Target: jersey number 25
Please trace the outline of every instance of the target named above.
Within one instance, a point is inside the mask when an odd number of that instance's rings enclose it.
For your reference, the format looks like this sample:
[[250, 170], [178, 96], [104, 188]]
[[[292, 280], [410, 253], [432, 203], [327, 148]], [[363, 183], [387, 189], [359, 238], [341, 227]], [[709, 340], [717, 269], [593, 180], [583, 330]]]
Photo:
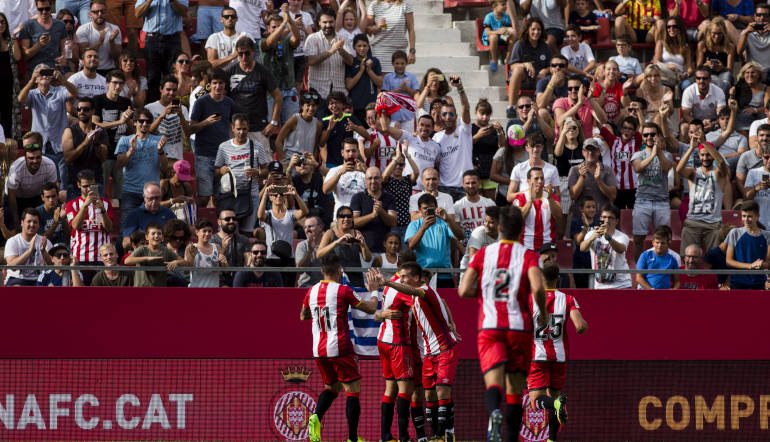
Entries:
[[[563, 323], [564, 315], [558, 314], [552, 314], [548, 324], [544, 326], [538, 326], [535, 333], [535, 339], [540, 340], [546, 340], [550, 339], [555, 340], [561, 338], [563, 331]], [[538, 315], [535, 315], [535, 322]]]

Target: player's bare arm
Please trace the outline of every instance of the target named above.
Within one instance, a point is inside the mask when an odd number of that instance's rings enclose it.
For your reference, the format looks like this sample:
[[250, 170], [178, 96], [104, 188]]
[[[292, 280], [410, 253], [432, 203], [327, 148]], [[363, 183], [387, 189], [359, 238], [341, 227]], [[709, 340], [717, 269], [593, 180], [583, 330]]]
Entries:
[[474, 268], [469, 267], [465, 271], [460, 283], [458, 290], [458, 295], [463, 298], [475, 298], [477, 295], [478, 273]]
[[[546, 305], [546, 300], [545, 285], [541, 269], [538, 267], [532, 266], [527, 271], [533, 298], [538, 307], [541, 312], [547, 312]], [[544, 314], [538, 315], [538, 324], [542, 326], [547, 324], [549, 320], [548, 315]]]
[[582, 334], [587, 331], [588, 325], [584, 318], [582, 316], [581, 312], [577, 309], [573, 309], [570, 313], [570, 317], [575, 327], [578, 334]]
[[303, 306], [300, 313], [300, 320], [310, 320], [311, 318], [311, 313], [309, 308]]

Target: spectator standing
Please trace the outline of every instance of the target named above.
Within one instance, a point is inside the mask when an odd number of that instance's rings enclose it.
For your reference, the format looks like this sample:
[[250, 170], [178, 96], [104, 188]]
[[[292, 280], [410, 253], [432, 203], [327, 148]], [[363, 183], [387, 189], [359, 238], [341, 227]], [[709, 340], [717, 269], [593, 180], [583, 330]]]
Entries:
[[649, 64], [644, 69], [644, 73], [641, 79], [641, 83], [636, 93], [636, 97], [646, 100], [647, 108], [643, 115], [644, 119], [642, 122], [653, 120], [664, 105], [669, 104], [672, 109], [674, 95], [672, 89], [663, 83], [661, 68], [656, 64]]
[[234, 8], [238, 15], [239, 20], [236, 22], [235, 27], [236, 32], [242, 33], [250, 35], [254, 33], [253, 38], [258, 41], [261, 37], [262, 29], [264, 29], [263, 15], [267, 15], [267, 0], [232, 0], [229, 4], [230, 7]]
[[186, 117], [189, 113], [187, 107], [183, 106], [176, 96], [178, 88], [178, 80], [174, 77], [169, 75], [162, 78], [159, 100], [147, 105], [146, 109], [150, 111], [154, 119], [148, 131], [165, 137], [166, 141], [165, 150], [170, 161], [175, 162], [183, 159], [183, 141], [190, 132], [189, 124]]
[[[719, 283], [715, 274], [679, 274], [680, 289], [701, 290], [715, 290], [719, 288]], [[704, 270], [703, 263], [702, 249], [697, 244], [691, 244], [684, 249], [684, 265], [680, 267], [681, 269], [692, 270]]]
[[[40, 274], [36, 282], [36, 286], [51, 287], [80, 287], [85, 285], [81, 273], [76, 270], [43, 270]], [[63, 243], [53, 245], [49, 250], [49, 254], [52, 260], [52, 265], [57, 266], [69, 266], [71, 263], [71, 257], [69, 249], [67, 245]], [[78, 264], [76, 259], [74, 265]]]
[[[726, 261], [728, 267], [738, 269], [747, 269], [754, 270], [767, 269], [770, 264], [770, 232], [761, 229], [758, 224], [759, 214], [759, 204], [755, 201], [744, 201], [741, 206], [741, 216], [744, 226], [732, 229], [725, 239], [727, 244]], [[730, 276], [730, 289], [743, 289], [764, 290], [766, 275], [743, 275], [735, 274]]]
[[554, 148], [553, 154], [558, 172], [559, 176], [560, 200], [562, 204], [562, 208], [566, 212], [570, 209], [572, 200], [568, 178], [570, 170], [573, 166], [577, 166], [585, 162], [585, 158], [581, 149], [584, 145], [584, 140], [582, 132], [578, 123], [575, 118], [566, 118], [558, 140]]
[[20, 40], [23, 57], [27, 63], [28, 71], [34, 71], [38, 65], [45, 64], [47, 68], [58, 65], [66, 67], [65, 48], [65, 41], [67, 34], [65, 23], [52, 17], [53, 2], [49, 0], [35, 0], [37, 12], [36, 16], [24, 22], [18, 36]]
[[[257, 62], [254, 57], [256, 49], [253, 39], [247, 37], [241, 37], [236, 43], [236, 51], [238, 51], [239, 63], [231, 66], [224, 72], [229, 78], [228, 88], [229, 94], [239, 111], [247, 114], [250, 131], [249, 138], [261, 144], [268, 152], [270, 147], [269, 137], [275, 134], [281, 118], [281, 109], [283, 101], [281, 93], [277, 86], [275, 78], [267, 67]], [[268, 121], [268, 96], [273, 97], [273, 106]]]
[[652, 43], [656, 35], [661, 32], [662, 23], [659, 23], [662, 14], [661, 7], [659, 0], [624, 0], [619, 3], [614, 12], [616, 16], [614, 29], [616, 36], [625, 35], [629, 37], [632, 43]]
[[190, 40], [199, 44], [208, 39], [210, 35], [222, 31], [223, 25], [222, 21], [218, 19], [223, 12], [225, 4], [224, 0], [205, 0], [198, 4], [196, 22], [196, 33], [190, 37]]
[[633, 154], [631, 160], [634, 170], [638, 176], [638, 185], [633, 213], [633, 230], [636, 261], [641, 253], [644, 240], [652, 224], [656, 228], [661, 225], [669, 225], [671, 212], [669, 200], [667, 172], [673, 164], [673, 158], [670, 153], [666, 152], [659, 128], [656, 123], [645, 123], [643, 126], [642, 135], [644, 142], [644, 149]]
[[106, 0], [91, 0], [89, 15], [91, 20], [88, 22], [82, 22], [76, 31], [76, 35], [80, 53], [83, 54], [87, 48], [95, 48], [98, 52], [98, 63], [97, 70], [99, 74], [103, 76], [111, 70], [116, 69], [115, 61], [120, 54], [122, 41], [122, 35], [119, 27], [116, 25], [107, 21], [108, 8], [107, 10]]
[[557, 195], [560, 194], [560, 183], [558, 169], [553, 165], [543, 161], [542, 156], [545, 140], [542, 134], [538, 133], [532, 133], [526, 136], [526, 149], [529, 156], [528, 160], [520, 163], [515, 166], [511, 173], [510, 184], [508, 188], [507, 199], [510, 203], [519, 192], [526, 192], [529, 188], [529, 176], [528, 171], [535, 167], [539, 168], [543, 171], [545, 179], [544, 186], [549, 186]]
[[[583, 40], [581, 34], [585, 36], [586, 44], [592, 44], [596, 42], [597, 33], [599, 28], [598, 19], [597, 15], [590, 9], [588, 0], [576, 0], [574, 3], [574, 11], [570, 11], [570, 6], [568, 5], [565, 11], [565, 15], [568, 15], [568, 26], [565, 34], [569, 34], [570, 28], [578, 33], [578, 40]], [[565, 37], [570, 45], [570, 37], [567, 35]], [[601, 5], [597, 5], [597, 10], [602, 11]]]
[[126, 271], [110, 270], [108, 268], [118, 266], [118, 255], [115, 246], [111, 243], [106, 243], [99, 247], [99, 254], [102, 265], [107, 268], [98, 272], [91, 281], [91, 286], [104, 286], [108, 287], [119, 286], [131, 287], [134, 285], [133, 280], [133, 272]]
[[[0, 11], [0, 126], [10, 139], [20, 139], [21, 112], [19, 103], [13, 98], [18, 96], [20, 89], [20, 80], [18, 63], [21, 58], [22, 53], [17, 39], [11, 37], [9, 18]], [[9, 8], [4, 5], [0, 8], [10, 14]], [[13, 1], [18, 5], [26, 2]]]
[[[668, 236], [662, 232], [656, 231], [653, 237], [653, 249], [642, 252], [636, 264], [636, 268], [640, 270], [649, 269], [663, 270], [666, 269], [678, 269], [679, 265], [674, 257], [668, 253], [669, 241]], [[678, 275], [636, 273], [636, 280], [640, 289], [678, 289], [680, 284]]]
[[412, 221], [420, 219], [421, 215], [419, 204], [419, 200], [423, 195], [428, 194], [432, 195], [436, 200], [436, 206], [442, 210], [442, 212], [447, 214], [445, 221], [453, 232], [456, 237], [463, 238], [463, 230], [456, 220], [456, 215], [454, 209], [454, 202], [449, 194], [442, 192], [438, 190], [439, 181], [438, 176], [438, 171], [432, 168], [424, 171], [422, 179], [424, 190], [412, 195], [409, 200], [409, 206], [410, 216]]
[[300, 39], [299, 44], [295, 49], [293, 53], [294, 57], [294, 75], [296, 83], [296, 88], [299, 92], [303, 87], [302, 82], [308, 66], [307, 57], [305, 50], [305, 44], [308, 36], [313, 33], [315, 20], [314, 16], [302, 9], [304, 4], [303, 0], [286, 0], [289, 7], [289, 13], [300, 33]]
[[478, 171], [473, 169], [463, 172], [463, 185], [466, 195], [454, 203], [454, 216], [463, 231], [465, 238], [470, 238], [472, 232], [478, 227], [482, 226], [484, 222], [486, 209], [495, 205], [494, 201], [481, 195], [480, 192], [481, 180]]
[[[599, 226], [599, 221], [597, 215], [597, 205], [591, 196], [586, 196], [576, 202], [580, 212], [580, 217], [572, 217], [570, 228], [570, 237], [575, 245], [573, 255], [573, 268], [578, 269], [591, 269], [591, 260], [590, 253], [586, 251], [581, 251], [580, 246], [590, 228]], [[573, 278], [576, 288], [589, 288], [589, 274], [574, 274]]]
[[180, 34], [183, 29], [182, 19], [187, 16], [188, 0], [137, 0], [134, 13], [137, 18], [145, 20], [142, 29], [146, 34], [145, 43], [145, 53], [148, 81], [148, 101], [156, 101], [158, 94], [161, 77], [169, 72], [163, 69], [172, 58], [182, 45]]
[[[554, 138], [554, 123], [553, 118], [548, 109], [540, 109], [531, 96], [523, 95], [517, 100], [516, 113], [507, 115], [510, 119], [505, 127], [507, 131], [511, 125], [517, 124], [521, 126], [524, 131], [525, 135], [534, 132], [541, 132], [546, 139], [551, 140]], [[547, 92], [549, 88], [545, 86]], [[510, 146], [515, 148], [517, 146]]]
[[122, 87], [120, 94], [122, 97], [129, 98], [134, 106], [138, 108], [142, 107], [147, 101], [147, 93], [148, 85], [147, 78], [139, 73], [135, 56], [124, 49], [119, 57], [120, 61], [120, 70], [124, 77], [125, 83]]
[[[301, 36], [296, 22], [289, 17], [288, 4], [281, 5], [281, 15], [273, 14], [267, 20], [268, 37], [260, 42], [260, 47], [264, 65], [275, 77], [276, 85], [280, 92], [282, 104], [280, 108], [280, 112], [277, 116], [273, 115], [273, 119], [283, 124], [298, 111], [297, 96], [294, 62], [294, 51], [301, 43]], [[268, 109], [274, 109], [275, 98], [271, 95], [267, 99]], [[276, 126], [273, 132], [279, 131]]]
[[462, 172], [473, 168], [473, 136], [470, 115], [470, 104], [461, 80], [458, 75], [450, 75], [449, 79], [450, 85], [456, 88], [461, 100], [462, 111], [461, 120], [458, 125], [458, 117], [456, 108], [454, 104], [446, 103], [441, 107], [441, 117], [444, 129], [436, 133], [433, 138], [439, 145], [438, 165], [440, 176], [440, 186], [441, 190], [451, 195], [454, 201], [465, 195], [462, 189]]
[[[164, 266], [170, 271], [174, 271], [177, 266], [186, 266], [190, 264], [168, 248], [163, 242], [163, 235], [161, 223], [151, 222], [146, 227], [146, 237], [149, 244], [138, 247], [125, 261], [126, 265], [147, 266]], [[134, 278], [134, 287], [165, 287], [167, 282], [167, 271], [137, 271]]]
[[346, 88], [349, 92], [354, 109], [353, 114], [361, 121], [366, 119], [366, 107], [368, 104], [376, 101], [378, 93], [383, 83], [383, 71], [378, 58], [368, 56], [370, 50], [369, 41], [366, 35], [360, 34], [355, 36], [353, 40], [354, 56], [352, 63], [346, 67], [345, 78], [345, 82]]
[[592, 83], [590, 87], [587, 91], [582, 81], [577, 77], [573, 76], [568, 79], [567, 84], [568, 96], [565, 98], [560, 98], [555, 101], [552, 108], [555, 116], [555, 126], [556, 130], [555, 135], [559, 135], [558, 129], [559, 129], [567, 117], [573, 117], [580, 120], [585, 138], [590, 138], [593, 134], [594, 118], [600, 125], [607, 122], [607, 115], [602, 105], [599, 100], [603, 101], [604, 93], [596, 98], [594, 97], [595, 83]]
[[[66, 168], [62, 152], [62, 134], [68, 125], [68, 116], [66, 105], [68, 99], [77, 95], [77, 89], [73, 84], [64, 79], [59, 70], [49, 68], [47, 64], [39, 64], [32, 73], [30, 80], [19, 93], [18, 100], [20, 104], [29, 106], [32, 113], [32, 121], [31, 130], [41, 134], [43, 138], [40, 142], [43, 153], [57, 165], [58, 175], [62, 181], [66, 181]], [[32, 89], [33, 85], [37, 85], [36, 89]]]
[[297, 193], [307, 206], [310, 213], [318, 216], [322, 219], [324, 224], [329, 225], [333, 217], [333, 210], [332, 199], [323, 192], [323, 184], [324, 176], [318, 171], [319, 165], [315, 160], [312, 155], [306, 154], [302, 156], [294, 154], [290, 160], [288, 170], [294, 169], [294, 174], [292, 181]]
[[[343, 205], [336, 210], [336, 224], [324, 233], [315, 256], [320, 259], [329, 254], [336, 254], [344, 267], [361, 267], [363, 262], [370, 262], [372, 258], [371, 252], [368, 247], [365, 239], [359, 230], [354, 229], [353, 219], [354, 215], [352, 209], [348, 206]], [[364, 283], [362, 272], [347, 273], [349, 283], [356, 287], [362, 287]]]
[[343, 206], [349, 206], [353, 196], [354, 195], [365, 190], [365, 166], [359, 159], [358, 145], [353, 138], [346, 138], [343, 144], [342, 153], [344, 164], [329, 169], [324, 179], [323, 186], [324, 193], [327, 194], [334, 192], [335, 207], [335, 214]]
[[398, 50], [407, 51], [408, 42], [409, 64], [415, 63], [416, 47], [416, 35], [414, 23], [414, 8], [412, 0], [377, 0], [368, 4], [366, 15], [366, 33], [373, 35], [371, 43], [373, 56], [383, 61], [382, 72], [393, 72], [392, 66], [389, 62], [391, 54]]
[[[218, 219], [219, 231], [212, 237], [211, 242], [217, 244], [221, 247], [230, 266], [235, 267], [242, 267], [247, 262], [248, 258], [250, 243], [247, 237], [238, 233], [238, 224], [235, 212], [229, 209], [223, 209], [219, 211]], [[228, 287], [232, 287], [234, 274], [230, 272], [220, 272], [220, 286]], [[265, 259], [267, 255], [267, 249], [265, 245]]]
[[[98, 266], [99, 260], [99, 249], [102, 245], [111, 241], [110, 234], [113, 230], [114, 215], [112, 207], [108, 200], [100, 197], [98, 191], [95, 180], [95, 175], [93, 171], [86, 169], [78, 172], [77, 177], [80, 194], [78, 198], [66, 203], [66, 216], [71, 232], [70, 246], [76, 261], [85, 265], [93, 264]], [[89, 286], [95, 272], [89, 271], [84, 274], [84, 283]]]
[[365, 171], [366, 190], [353, 195], [350, 206], [354, 215], [354, 224], [362, 233], [370, 250], [375, 253], [384, 253], [384, 242], [385, 236], [397, 223], [396, 202], [394, 196], [387, 192], [383, 191], [382, 176], [379, 167], [370, 167]]
[[368, 128], [366, 129], [369, 135], [368, 139], [364, 139], [357, 134], [353, 135], [359, 145], [359, 149], [366, 160], [367, 166], [374, 166], [379, 168], [383, 172], [392, 158], [399, 143], [387, 133], [383, 131], [379, 124], [375, 103], [371, 102], [365, 106], [365, 122]]
[[425, 114], [431, 115], [438, 124], [439, 118], [435, 115], [433, 111], [436, 105], [440, 109], [444, 102], [453, 100], [448, 95], [450, 88], [446, 78], [439, 68], [429, 68], [423, 77], [419, 87], [419, 92], [415, 95], [416, 105], [418, 111], [416, 115], [419, 116]]
[[[309, 66], [308, 77], [308, 87], [317, 90], [323, 97], [331, 92], [346, 93], [345, 82], [345, 66], [353, 63], [352, 48], [346, 47], [345, 40], [336, 36], [335, 25], [336, 15], [333, 10], [324, 8], [318, 18], [319, 31], [308, 36], [305, 42], [304, 51], [307, 57], [307, 62]], [[320, 108], [326, 107], [322, 100]]]
[[[298, 243], [295, 252], [295, 263], [297, 267], [319, 267], [321, 260], [317, 256], [317, 251], [324, 233], [324, 229], [325, 225], [322, 219], [316, 215], [312, 215], [305, 219], [304, 227], [304, 231], [307, 238]], [[297, 284], [298, 287], [308, 287], [313, 285], [321, 280], [322, 276], [320, 272], [304, 272], [298, 275]]]
[[[592, 197], [596, 204], [602, 207], [609, 205], [617, 198], [617, 183], [615, 174], [599, 161], [600, 151], [599, 141], [595, 138], [590, 138], [584, 141], [582, 151], [585, 161], [579, 165], [571, 167], [568, 178], [569, 193], [572, 201], [577, 201], [587, 196]], [[572, 205], [571, 214], [576, 217], [580, 215], [579, 206]]]
[[56, 182], [49, 182], [44, 185], [41, 192], [43, 203], [35, 208], [40, 216], [40, 224], [38, 234], [42, 235], [49, 239], [54, 244], [69, 242], [70, 232], [70, 226], [66, 219], [66, 214], [65, 207], [59, 205], [59, 190]]
[[[761, 65], [765, 70], [766, 75], [770, 66], [770, 50], [767, 45], [770, 44], [770, 6], [766, 3], [758, 3], [753, 14], [753, 20], [749, 22], [745, 28], [741, 31], [736, 44], [736, 52], [740, 54], [746, 51], [746, 62], [754, 61]], [[753, 5], [753, 3], [742, 1], [741, 4]], [[745, 14], [745, 16], [750, 16], [750, 14]], [[724, 4], [728, 3], [724, 0]]]
[[[403, 51], [395, 51], [392, 55], [391, 60], [393, 71], [385, 73], [381, 90], [384, 92], [395, 92], [405, 94], [411, 96], [416, 96], [420, 91], [420, 86], [416, 76], [412, 73], [405, 71], [408, 63], [408, 55]], [[400, 109], [389, 117], [400, 127], [404, 127], [412, 121], [414, 117], [414, 113], [404, 109]]]
[[[369, 139], [369, 134], [358, 119], [358, 118], [344, 111], [347, 102], [347, 98], [344, 93], [332, 92], [327, 96], [328, 110], [331, 113], [321, 120], [326, 123], [323, 128], [319, 142], [320, 146], [326, 146], [320, 148], [320, 159], [324, 162], [326, 167], [330, 169], [342, 164], [342, 157], [341, 153], [345, 146], [346, 140], [354, 136], [354, 132], [365, 139]], [[372, 149], [376, 149], [378, 141], [372, 141], [373, 145]]]
[[624, 84], [618, 81], [620, 77], [619, 67], [615, 61], [608, 61], [602, 67], [603, 78], [598, 78], [594, 90], [593, 97], [596, 97], [601, 104], [606, 114], [608, 122], [612, 125], [616, 125], [621, 115], [621, 108], [628, 105], [631, 101], [628, 97], [627, 89], [633, 86], [633, 80], [628, 81]]
[[631, 288], [631, 275], [606, 272], [613, 270], [625, 270], [629, 269], [626, 257], [629, 241], [628, 235], [616, 229], [621, 212], [614, 206], [604, 207], [599, 218], [600, 226], [589, 229], [580, 245], [581, 252], [590, 251], [591, 259], [591, 268], [600, 272], [594, 273], [593, 289], [608, 289]]
[[219, 145], [227, 140], [230, 136], [229, 122], [233, 113], [234, 101], [225, 95], [225, 86], [229, 78], [222, 69], [214, 68], [209, 78], [210, 84], [210, 92], [197, 100], [190, 113], [190, 131], [196, 135], [195, 144], [195, 164], [197, 185], [198, 205], [202, 207], [206, 207], [210, 198], [214, 195], [215, 185], [214, 181], [216, 156]]
[[[342, 0], [337, 8], [336, 15], [335, 29], [338, 35], [346, 40], [346, 44], [353, 46], [353, 38], [367, 30], [362, 28], [365, 24], [365, 20], [366, 6], [364, 0]], [[334, 9], [335, 3], [328, 4]], [[299, 0], [294, 3], [301, 3]]]
[[429, 115], [422, 115], [417, 120], [417, 126], [416, 135], [412, 135], [410, 131], [391, 126], [391, 121], [386, 115], [380, 115], [380, 125], [384, 131], [403, 144], [406, 143], [407, 147], [406, 152], [416, 165], [406, 164], [402, 174], [409, 177], [414, 172], [418, 173], [417, 185], [414, 188], [418, 190], [424, 190], [422, 176], [424, 172], [430, 168], [434, 170], [439, 156], [440, 146], [432, 137], [434, 129], [434, 119]]
[[563, 11], [566, 7], [566, 2], [559, 0], [550, 1], [542, 0], [525, 0], [520, 4], [523, 15], [531, 14], [532, 17], [539, 18], [543, 23], [543, 31], [547, 37], [546, 42], [550, 45], [553, 52], [558, 52], [558, 48], [562, 45], [564, 38], [565, 22], [564, 24], [565, 15]]
[[82, 70], [77, 72], [69, 77], [68, 81], [77, 87], [77, 97], [91, 97], [105, 93], [107, 88], [105, 78], [96, 72], [99, 64], [99, 54], [95, 48], [88, 48], [81, 52], [81, 56]]
[[[192, 243], [187, 245], [184, 256], [186, 261], [196, 268], [210, 268], [229, 265], [220, 245], [210, 243], [213, 233], [213, 226], [210, 220], [205, 218], [199, 218], [195, 225], [197, 238], [197, 243]], [[190, 280], [189, 287], [219, 287], [219, 273], [215, 271], [198, 270], [190, 272]]]
[[[264, 187], [257, 214], [258, 218], [265, 227], [266, 239], [268, 246], [268, 259], [279, 259], [278, 254], [273, 249], [275, 242], [282, 241], [291, 246], [293, 242], [295, 225], [301, 224], [308, 212], [307, 206], [297, 193], [293, 186], [286, 186], [282, 189], [274, 184]], [[293, 210], [288, 208], [288, 198], [292, 198], [299, 209]], [[269, 198], [272, 208], [267, 211], [266, 207]], [[290, 255], [293, 259], [293, 249]]]
[[62, 183], [67, 193], [67, 199], [77, 198], [81, 192], [78, 184], [80, 171], [89, 170], [95, 175], [95, 182], [99, 188], [99, 195], [104, 195], [104, 184], [102, 170], [102, 164], [107, 158], [109, 140], [106, 131], [93, 123], [94, 107], [94, 100], [88, 97], [79, 97], [76, 101], [77, 122], [65, 129], [62, 138], [62, 148], [64, 159], [68, 167], [67, 182]]
[[[52, 260], [48, 252], [53, 246], [46, 237], [38, 234], [40, 214], [33, 208], [29, 207], [23, 210], [21, 215], [20, 232], [12, 237], [6, 242], [4, 250], [4, 257], [7, 265], [38, 265], [52, 264]], [[11, 270], [6, 271], [5, 286], [34, 286], [40, 273], [36, 270]]]
[[[283, 287], [283, 281], [280, 274], [276, 272], [266, 271], [268, 272], [254, 270], [252, 271], [238, 271], [235, 275], [233, 287]], [[255, 268], [265, 267], [268, 252], [266, 243], [258, 239], [250, 248], [246, 266]]]
[[53, 161], [42, 155], [42, 136], [36, 132], [28, 132], [22, 137], [23, 158], [18, 158], [10, 165], [5, 185], [5, 192], [8, 198], [8, 205], [11, 210], [15, 225], [21, 213], [25, 208], [33, 208], [42, 203], [40, 197], [44, 184], [52, 182], [57, 184], [56, 167]]
[[112, 176], [112, 182], [111, 195], [114, 201], [119, 201], [122, 196], [123, 176], [123, 169], [116, 166], [117, 158], [115, 152], [118, 143], [121, 137], [133, 131], [133, 117], [134, 113], [130, 99], [120, 96], [120, 92], [125, 83], [125, 78], [121, 71], [113, 70], [106, 75], [107, 87], [107, 92], [93, 98], [94, 110], [92, 115], [93, 123], [105, 130], [108, 141], [108, 150], [106, 160], [102, 162], [102, 183], [107, 183]]
[[[403, 238], [407, 227], [411, 220], [409, 205], [413, 187], [420, 172], [414, 161], [408, 153], [408, 149], [402, 152], [402, 145], [398, 144], [392, 161], [387, 166], [383, 175], [383, 190], [394, 196], [395, 200], [395, 208], [397, 215], [397, 221], [396, 226], [392, 229], [398, 236], [401, 243], [404, 243]], [[412, 172], [410, 176], [404, 176], [403, 172], [407, 161], [411, 164]]]
[[[405, 236], [409, 248], [415, 251], [418, 263], [425, 268], [451, 268], [452, 264], [451, 253], [452, 245], [462, 251], [462, 246], [455, 237], [452, 230], [446, 222], [446, 218], [450, 216], [446, 211], [437, 206], [436, 198], [429, 194], [423, 194], [418, 201], [420, 217], [409, 224]], [[451, 274], [441, 273], [437, 275], [437, 287], [442, 288], [453, 288], [454, 284]]]
[[287, 119], [282, 126], [275, 141], [275, 151], [278, 160], [284, 163], [295, 154], [316, 156], [320, 148], [320, 137], [323, 131], [322, 123], [315, 117], [320, 100], [318, 92], [312, 91], [302, 91], [299, 96], [300, 111]]
[[240, 32], [236, 30], [238, 19], [238, 14], [234, 8], [229, 6], [222, 9], [220, 20], [223, 26], [221, 31], [213, 33], [208, 37], [204, 46], [207, 60], [210, 62], [212, 67], [226, 69], [238, 63], [238, 56], [235, 47], [236, 42], [243, 36], [252, 37], [245, 32]]
[[475, 169], [479, 175], [480, 185], [482, 194], [486, 197], [494, 197], [497, 187], [496, 183], [490, 179], [490, 172], [493, 158], [499, 147], [507, 145], [507, 137], [502, 127], [498, 121], [490, 121], [492, 113], [492, 108], [487, 99], [481, 98], [477, 104], [475, 109], [476, 117], [476, 123], [472, 124], [473, 144], [472, 160]]
[[[735, 111], [725, 108], [720, 111], [718, 115], [718, 127], [705, 135], [705, 140], [714, 145], [725, 160], [727, 164], [731, 177], [735, 175], [737, 164], [741, 155], [748, 150], [748, 142], [745, 136], [734, 130], [737, 122], [742, 112], [739, 110], [739, 106], [734, 100], [730, 100], [729, 103], [735, 103]], [[721, 146], [717, 143], [722, 143]]]
[[544, 243], [555, 243], [557, 239], [557, 231], [563, 231], [563, 215], [558, 195], [554, 193], [553, 189], [550, 185], [546, 187], [542, 168], [534, 167], [527, 172], [528, 189], [516, 195], [511, 204], [521, 209], [524, 223], [520, 238], [522, 245], [532, 250], [538, 250]]

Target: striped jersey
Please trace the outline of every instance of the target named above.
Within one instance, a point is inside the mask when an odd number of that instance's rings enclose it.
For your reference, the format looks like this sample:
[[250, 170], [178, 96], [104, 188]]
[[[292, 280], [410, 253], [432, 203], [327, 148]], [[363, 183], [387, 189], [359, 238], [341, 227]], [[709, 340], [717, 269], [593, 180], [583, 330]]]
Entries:
[[661, 17], [661, 6], [659, 0], [631, 0], [627, 6], [627, 21], [632, 28], [639, 30], [649, 30], [654, 22], [644, 23], [642, 19], [644, 17]]
[[374, 128], [370, 128], [366, 130], [369, 134], [369, 139], [365, 144], [365, 148], [369, 148], [371, 144], [377, 139], [379, 139], [379, 146], [367, 160], [367, 167], [378, 167], [383, 174], [392, 157], [396, 150], [397, 144], [398, 142], [391, 136], [383, 133]]
[[314, 357], [338, 357], [353, 352], [353, 346], [349, 336], [348, 313], [348, 306], [356, 306], [362, 301], [359, 297], [350, 287], [341, 285], [335, 282], [322, 280], [309, 289], [303, 301], [303, 307], [308, 308], [312, 316], [313, 350]]
[[[533, 201], [533, 204], [524, 220], [524, 225], [520, 237], [520, 242], [530, 250], [537, 250], [545, 243], [555, 243], [557, 239], [555, 224], [547, 198], [544, 192], [540, 199]], [[513, 205], [520, 208], [524, 207], [531, 198], [530, 193], [525, 191], [517, 194], [512, 202]], [[554, 193], [553, 197], [555, 201], [559, 201], [558, 194]]]
[[621, 137], [615, 136], [612, 132], [605, 128], [601, 128], [600, 133], [609, 146], [609, 152], [605, 153], [604, 148], [602, 151], [603, 163], [614, 171], [618, 185], [618, 189], [623, 190], [637, 189], [637, 175], [632, 166], [631, 159], [634, 153], [641, 149], [642, 143], [641, 135], [637, 131], [634, 135], [633, 139], [624, 144]]
[[[558, 290], [546, 290], [546, 308], [550, 318], [548, 324], [544, 326], [537, 326], [534, 336], [533, 347], [533, 361], [566, 362], [568, 358], [568, 343], [566, 329], [567, 320], [572, 310], [579, 310], [579, 305], [573, 296], [565, 294]], [[531, 302], [533, 310], [533, 318], [535, 322], [540, 313], [537, 303]]]
[[437, 293], [427, 285], [421, 287], [425, 294], [424, 298], [416, 298], [413, 308], [418, 327], [422, 333], [425, 356], [431, 356], [442, 352], [450, 348], [456, 344], [456, 339], [454, 335], [449, 329], [449, 317], [443, 302]]
[[[382, 302], [382, 308], [386, 309], [396, 310], [402, 313], [402, 317], [398, 320], [388, 319], [384, 319], [381, 324], [378, 337], [378, 341], [389, 344], [398, 345], [410, 345], [410, 336], [411, 308], [414, 303], [413, 297], [400, 292], [390, 287], [385, 287], [383, 292], [384, 298]], [[395, 274], [390, 281], [400, 282], [399, 274]]]
[[[84, 203], [86, 199], [82, 196], [67, 203], [65, 209], [67, 220], [71, 228], [70, 248], [72, 252], [72, 256], [76, 258], [78, 262], [100, 262], [98, 250], [101, 245], [110, 242], [109, 232], [104, 229], [102, 222], [104, 214], [93, 204], [86, 208], [84, 219], [79, 229], [76, 230], [73, 225], [74, 220]], [[105, 208], [107, 216], [114, 222], [113, 208], [108, 199], [101, 199]]]
[[469, 267], [475, 269], [479, 275], [479, 281], [478, 290], [481, 294], [479, 301], [480, 306], [478, 324], [479, 329], [496, 329], [507, 330], [530, 331], [534, 328], [530, 306], [531, 292], [528, 276], [529, 267], [540, 267], [540, 258], [538, 253], [528, 249], [519, 243], [506, 240], [501, 240], [479, 250], [472, 258]]

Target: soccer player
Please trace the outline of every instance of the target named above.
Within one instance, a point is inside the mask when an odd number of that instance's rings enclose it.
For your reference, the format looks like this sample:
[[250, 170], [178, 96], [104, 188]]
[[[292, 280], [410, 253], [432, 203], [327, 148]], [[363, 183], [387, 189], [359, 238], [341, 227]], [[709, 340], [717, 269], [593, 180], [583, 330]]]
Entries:
[[[580, 313], [579, 306], [575, 298], [556, 289], [559, 278], [559, 267], [555, 263], [543, 267], [546, 289], [546, 305], [549, 322], [536, 328], [534, 336], [533, 354], [528, 381], [530, 405], [538, 409], [546, 410], [548, 414], [549, 440], [556, 441], [559, 428], [567, 419], [566, 396], [560, 395], [560, 391], [563, 387], [566, 375], [566, 362], [568, 358], [568, 346], [565, 320], [568, 316], [575, 326], [577, 333], [582, 334], [587, 330], [587, 324]], [[538, 319], [541, 311], [537, 305], [533, 305], [533, 316]]]
[[[508, 404], [506, 408], [505, 417], [509, 429], [508, 440], [518, 440], [523, 413], [522, 398], [531, 359], [533, 335], [533, 319], [530, 307], [530, 295], [541, 312], [545, 310], [545, 292], [538, 254], [515, 242], [519, 238], [524, 221], [520, 210], [513, 206], [501, 208], [499, 222], [500, 241], [483, 248], [475, 254], [462, 279], [458, 292], [461, 297], [477, 297], [480, 291], [478, 348], [481, 367], [486, 387], [485, 402], [489, 415], [488, 440], [502, 442], [502, 427], [503, 415], [500, 409], [504, 384]], [[541, 315], [537, 321], [541, 326], [548, 323], [547, 315]]]
[[347, 394], [346, 411], [350, 441], [358, 441], [357, 429], [360, 412], [360, 404], [359, 397], [361, 376], [359, 370], [357, 358], [353, 352], [353, 346], [349, 336], [348, 315], [348, 305], [370, 314], [376, 311], [378, 302], [377, 297], [372, 297], [367, 301], [363, 301], [348, 287], [339, 284], [342, 274], [342, 268], [338, 256], [331, 253], [322, 259], [321, 268], [324, 279], [310, 288], [305, 297], [300, 314], [300, 320], [312, 320], [313, 344], [314, 357], [325, 386], [324, 390], [319, 396], [314, 414], [310, 416], [308, 424], [310, 441], [321, 442], [321, 420], [343, 387]]

